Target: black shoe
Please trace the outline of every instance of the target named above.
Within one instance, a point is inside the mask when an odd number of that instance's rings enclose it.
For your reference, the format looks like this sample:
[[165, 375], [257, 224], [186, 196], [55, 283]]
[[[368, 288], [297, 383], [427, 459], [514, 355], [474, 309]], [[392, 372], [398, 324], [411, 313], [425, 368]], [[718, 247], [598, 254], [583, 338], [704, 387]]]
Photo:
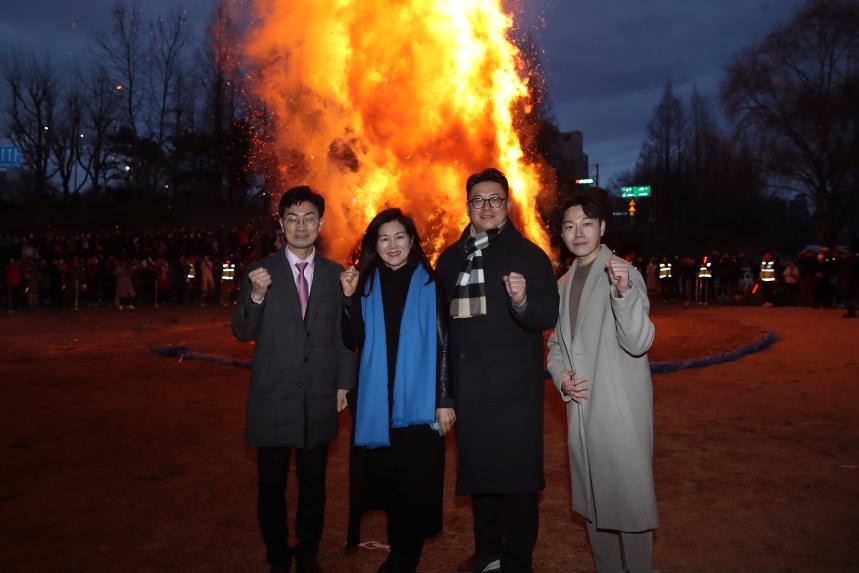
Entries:
[[413, 558], [402, 558], [392, 553], [388, 557], [382, 564], [376, 573], [417, 573], [418, 560]]
[[469, 557], [458, 565], [457, 570], [458, 571], [481, 573], [497, 572], [500, 571], [500, 559], [496, 556], [487, 556], [474, 553]]
[[290, 573], [291, 567], [291, 562], [288, 562], [284, 564], [272, 564], [270, 571], [270, 573]]
[[457, 566], [457, 571], [466, 572], [470, 572], [474, 571], [474, 561], [476, 557], [476, 554], [473, 554], [467, 558], [463, 561]]
[[306, 558], [296, 557], [296, 573], [322, 573], [321, 567], [315, 556]]

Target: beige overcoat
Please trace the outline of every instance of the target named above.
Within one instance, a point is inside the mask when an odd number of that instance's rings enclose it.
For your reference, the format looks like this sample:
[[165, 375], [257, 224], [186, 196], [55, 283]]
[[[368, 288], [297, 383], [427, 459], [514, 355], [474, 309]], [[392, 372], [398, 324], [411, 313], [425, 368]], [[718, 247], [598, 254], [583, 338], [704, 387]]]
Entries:
[[[570, 290], [577, 263], [558, 281], [560, 300], [559, 321], [548, 342], [548, 371], [567, 406], [568, 436], [572, 489], [573, 509], [600, 528], [628, 532], [640, 532], [658, 527], [658, 516], [652, 468], [652, 388], [647, 353], [654, 339], [655, 329], [650, 319], [646, 285], [639, 271], [633, 268], [630, 273], [631, 289], [621, 298], [609, 281], [604, 265], [614, 255], [603, 244], [584, 285], [578, 313], [575, 339], [571, 338], [569, 307]], [[588, 399], [576, 403], [560, 389], [560, 383], [568, 370], [576, 370], [576, 378], [586, 378], [589, 383]]]

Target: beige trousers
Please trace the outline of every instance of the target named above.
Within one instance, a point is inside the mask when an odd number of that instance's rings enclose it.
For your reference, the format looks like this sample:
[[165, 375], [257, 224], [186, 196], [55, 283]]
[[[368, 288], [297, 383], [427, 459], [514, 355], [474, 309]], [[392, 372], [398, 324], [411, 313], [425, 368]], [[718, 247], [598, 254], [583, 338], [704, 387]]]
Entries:
[[628, 572], [633, 573], [649, 573], [655, 571], [651, 568], [653, 531], [634, 533], [597, 529], [590, 520], [587, 524], [588, 533], [598, 573]]

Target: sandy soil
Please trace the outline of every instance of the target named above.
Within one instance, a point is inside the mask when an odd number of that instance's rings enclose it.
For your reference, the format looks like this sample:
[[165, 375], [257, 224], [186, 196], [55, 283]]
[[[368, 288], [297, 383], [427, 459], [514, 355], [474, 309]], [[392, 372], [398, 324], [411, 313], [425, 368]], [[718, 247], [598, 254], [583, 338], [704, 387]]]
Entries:
[[[196, 361], [168, 359], [149, 353], [150, 346], [183, 345], [199, 351], [246, 359], [253, 349], [232, 339], [225, 309], [171, 308], [118, 312], [113, 310], [26, 312], [0, 317], [0, 445], [4, 455], [0, 478], [0, 572], [266, 572], [255, 515], [255, 453], [242, 442], [248, 370]], [[650, 358], [655, 361], [687, 359], [725, 351], [757, 339], [762, 329], [774, 330], [781, 340], [772, 347], [734, 362], [655, 376], [655, 470], [662, 522], [654, 546], [655, 565], [664, 571], [859, 571], [859, 382], [858, 321], [842, 320], [839, 312], [797, 308], [691, 308], [664, 306], [654, 309], [658, 340]], [[534, 561], [538, 573], [593, 570], [582, 520], [571, 513], [563, 405], [553, 392], [546, 392], [546, 489], [541, 500], [541, 529]], [[331, 448], [326, 528], [319, 559], [327, 571], [374, 572], [384, 558], [383, 550], [344, 550], [346, 524], [348, 419], [343, 415], [341, 436]], [[421, 567], [424, 572], [452, 571], [472, 549], [469, 500], [453, 496], [455, 448], [449, 437], [444, 532], [427, 545]], [[363, 539], [384, 541], [384, 515], [375, 512], [364, 519]], [[295, 498], [294, 479], [287, 490], [292, 503]]]

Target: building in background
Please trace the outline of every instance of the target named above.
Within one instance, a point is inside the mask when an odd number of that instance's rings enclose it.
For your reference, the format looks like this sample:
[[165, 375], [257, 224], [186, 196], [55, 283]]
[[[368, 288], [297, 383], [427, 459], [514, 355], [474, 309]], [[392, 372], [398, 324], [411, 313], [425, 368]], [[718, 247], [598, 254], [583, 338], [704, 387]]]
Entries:
[[8, 139], [4, 138], [0, 138], [0, 202], [10, 202], [15, 199], [20, 191], [20, 183], [22, 179], [22, 167], [23, 158], [20, 150]]
[[576, 185], [575, 180], [590, 177], [588, 155], [583, 152], [583, 133], [579, 131], [562, 132], [552, 123], [544, 122], [539, 138], [539, 147], [546, 160], [556, 171], [559, 191], [572, 190]]

